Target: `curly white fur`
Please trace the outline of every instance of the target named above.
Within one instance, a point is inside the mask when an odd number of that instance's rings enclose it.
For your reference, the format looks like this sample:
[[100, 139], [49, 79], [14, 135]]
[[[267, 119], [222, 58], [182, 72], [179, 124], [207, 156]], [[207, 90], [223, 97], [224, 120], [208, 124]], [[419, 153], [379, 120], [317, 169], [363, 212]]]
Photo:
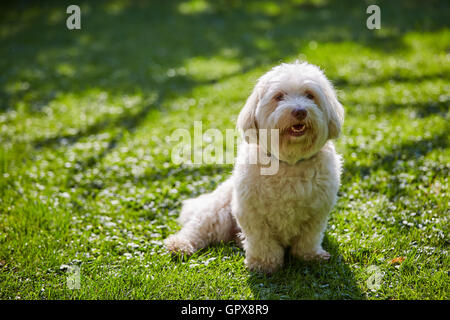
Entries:
[[[321, 245], [329, 213], [336, 202], [337, 192], [340, 184], [341, 160], [331, 140], [338, 137], [344, 116], [343, 108], [337, 99], [332, 86], [319, 68], [309, 63], [296, 63], [277, 66], [261, 77], [238, 117], [237, 126], [243, 133], [251, 129], [279, 129], [279, 144], [277, 152], [272, 152], [270, 145], [262, 144], [257, 138], [256, 143], [244, 142], [240, 145], [233, 175], [212, 192], [184, 202], [179, 220], [183, 227], [180, 232], [167, 238], [165, 244], [169, 251], [190, 254], [214, 242], [236, 240], [242, 243], [246, 256], [245, 262], [250, 271], [273, 272], [282, 267], [285, 248], [289, 247], [293, 255], [304, 259], [319, 258], [329, 259], [329, 255]], [[278, 171], [272, 175], [262, 175], [260, 169], [264, 165], [258, 162], [253, 164], [246, 161], [252, 152], [264, 152], [279, 162]]]

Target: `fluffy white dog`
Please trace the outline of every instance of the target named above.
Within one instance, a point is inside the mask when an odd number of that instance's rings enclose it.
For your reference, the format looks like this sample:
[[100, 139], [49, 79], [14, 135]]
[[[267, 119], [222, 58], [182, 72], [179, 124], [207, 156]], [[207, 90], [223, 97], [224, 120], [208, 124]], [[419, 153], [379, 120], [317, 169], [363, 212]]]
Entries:
[[[237, 159], [232, 176], [211, 193], [185, 201], [179, 219], [183, 227], [178, 233], [167, 238], [165, 244], [169, 251], [188, 255], [214, 242], [236, 240], [242, 244], [246, 255], [245, 262], [249, 270], [272, 273], [283, 265], [285, 248], [289, 247], [294, 256], [305, 259], [321, 258], [329, 259], [330, 255], [321, 246], [329, 214], [336, 201], [341, 172], [341, 158], [336, 152], [331, 139], [338, 138], [345, 113], [338, 100], [331, 84], [319, 68], [310, 64], [297, 62], [292, 64], [282, 64], [274, 68], [260, 78], [238, 117], [237, 126], [241, 131], [278, 129], [279, 137], [276, 153], [270, 143], [262, 143], [259, 135], [255, 141], [244, 140], [239, 147]], [[261, 174], [262, 162], [251, 163], [247, 160], [252, 153], [265, 154], [273, 161], [279, 161], [278, 172], [268, 175]]]

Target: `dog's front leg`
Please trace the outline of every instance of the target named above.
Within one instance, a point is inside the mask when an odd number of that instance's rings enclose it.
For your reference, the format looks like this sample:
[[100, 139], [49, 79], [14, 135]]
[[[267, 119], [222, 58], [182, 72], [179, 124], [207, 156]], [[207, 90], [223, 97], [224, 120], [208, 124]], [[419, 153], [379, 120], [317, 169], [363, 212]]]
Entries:
[[249, 270], [251, 271], [267, 273], [272, 273], [281, 268], [283, 264], [284, 254], [284, 249], [279, 242], [274, 239], [263, 237], [261, 235], [253, 235], [247, 231], [245, 235], [244, 243], [243, 243], [246, 256], [245, 263]]
[[291, 243], [291, 254], [296, 257], [306, 260], [327, 260], [330, 258], [330, 254], [322, 248], [322, 242], [326, 226], [326, 219], [324, 218], [323, 220], [311, 221], [303, 227], [298, 236], [293, 239]]

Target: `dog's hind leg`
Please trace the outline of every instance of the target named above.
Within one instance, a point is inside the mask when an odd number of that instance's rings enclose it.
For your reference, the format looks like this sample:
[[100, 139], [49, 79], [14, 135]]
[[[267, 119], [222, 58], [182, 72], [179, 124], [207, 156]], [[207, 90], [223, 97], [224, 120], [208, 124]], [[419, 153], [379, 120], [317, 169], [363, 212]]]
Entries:
[[230, 178], [218, 186], [216, 190], [211, 193], [202, 195], [194, 199], [189, 199], [184, 202], [182, 210], [180, 214], [179, 221], [183, 226], [177, 234], [169, 236], [165, 241], [165, 245], [170, 252], [179, 253], [190, 255], [196, 251], [212, 243], [225, 242], [235, 239], [238, 229], [236, 222], [233, 217], [231, 211], [231, 204], [233, 185], [232, 178]]

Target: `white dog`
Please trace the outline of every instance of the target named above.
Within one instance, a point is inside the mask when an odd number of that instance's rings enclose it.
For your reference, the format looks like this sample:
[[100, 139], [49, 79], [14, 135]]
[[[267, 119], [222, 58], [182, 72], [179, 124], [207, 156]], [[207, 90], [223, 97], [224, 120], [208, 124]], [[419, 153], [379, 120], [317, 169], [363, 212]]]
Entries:
[[[310, 64], [297, 62], [292, 64], [281, 64], [261, 77], [238, 117], [237, 127], [243, 132], [253, 129], [279, 129], [279, 143], [277, 152], [271, 152], [270, 144], [254, 143], [245, 140], [240, 144], [233, 174], [214, 191], [185, 201], [179, 219], [183, 227], [180, 232], [167, 238], [165, 244], [169, 251], [188, 255], [214, 242], [235, 240], [241, 241], [246, 255], [245, 262], [249, 270], [272, 273], [283, 265], [285, 247], [289, 247], [292, 255], [305, 259], [320, 258], [328, 260], [330, 256], [321, 245], [329, 214], [336, 201], [341, 171], [341, 158], [336, 152], [331, 140], [338, 137], [344, 117], [344, 111], [330, 83], [319, 68]], [[260, 170], [263, 165], [260, 161], [252, 164], [246, 160], [252, 152], [262, 152], [279, 162], [278, 172], [271, 175], [262, 175]]]

